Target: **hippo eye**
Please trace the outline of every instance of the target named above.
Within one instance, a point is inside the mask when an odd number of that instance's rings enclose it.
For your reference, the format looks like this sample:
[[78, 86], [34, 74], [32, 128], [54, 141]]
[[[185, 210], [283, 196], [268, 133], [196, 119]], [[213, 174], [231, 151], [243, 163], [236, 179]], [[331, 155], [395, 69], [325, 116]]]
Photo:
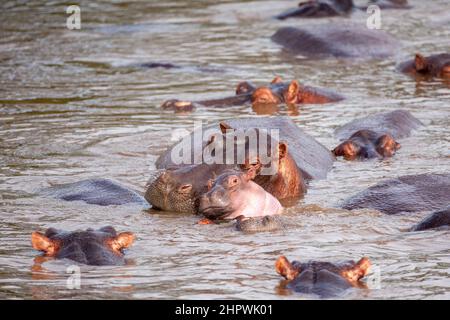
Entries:
[[180, 187], [180, 189], [181, 192], [187, 192], [191, 190], [192, 189], [192, 185], [190, 184], [186, 184]]

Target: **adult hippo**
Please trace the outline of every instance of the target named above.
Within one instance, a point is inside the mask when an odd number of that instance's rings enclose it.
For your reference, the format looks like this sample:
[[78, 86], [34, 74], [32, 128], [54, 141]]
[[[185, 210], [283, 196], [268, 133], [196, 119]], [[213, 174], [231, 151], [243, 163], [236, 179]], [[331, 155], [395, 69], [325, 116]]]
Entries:
[[280, 255], [275, 264], [276, 272], [285, 278], [288, 282], [286, 286], [289, 289], [299, 293], [310, 294], [314, 294], [324, 298], [335, 296], [352, 287], [363, 288], [366, 286], [360, 280], [369, 273], [371, 264], [368, 258], [364, 257], [357, 262], [351, 261], [347, 261], [338, 263], [334, 263], [318, 261], [310, 261], [305, 263], [301, 263], [297, 261], [290, 263], [286, 257]]
[[137, 192], [126, 187], [112, 180], [101, 178], [92, 178], [72, 183], [62, 184], [43, 189], [39, 193], [40, 195], [68, 201], [82, 201], [91, 204], [103, 206], [116, 205], [137, 205], [148, 208], [149, 206], [144, 197]]
[[107, 226], [97, 230], [89, 229], [82, 231], [69, 232], [50, 228], [43, 234], [37, 231], [32, 233], [31, 240], [33, 248], [37, 250], [43, 251], [46, 256], [53, 257], [60, 259], [69, 259], [83, 264], [100, 266], [103, 265], [124, 265], [126, 262], [124, 258], [123, 250], [131, 246], [134, 241], [135, 237], [132, 232], [123, 232], [118, 234], [113, 227]]
[[276, 18], [282, 20], [293, 17], [317, 18], [322, 17], [345, 16], [352, 12], [354, 6], [352, 0], [311, 0], [305, 1], [299, 3], [297, 8], [289, 10], [280, 14], [276, 16]]
[[400, 148], [400, 144], [394, 140], [392, 136], [388, 134], [382, 134], [369, 130], [359, 130], [352, 135], [346, 140], [332, 150], [333, 154], [337, 157], [342, 156], [347, 160], [379, 158], [392, 157], [396, 151]]
[[210, 219], [223, 219], [230, 220], [238, 218], [242, 219], [256, 217], [261, 217], [282, 214], [283, 208], [277, 199], [253, 181], [256, 174], [255, 169], [251, 168], [245, 172], [233, 170], [226, 171], [215, 179], [208, 182], [208, 191], [200, 196], [199, 213]]
[[379, 113], [356, 119], [336, 129], [334, 133], [335, 137], [342, 141], [344, 141], [348, 139], [358, 131], [363, 130], [367, 130], [373, 132], [377, 135], [383, 135], [387, 134], [396, 140], [410, 136], [413, 130], [418, 129], [423, 124], [408, 111], [406, 110], [394, 110], [394, 111]]
[[245, 81], [238, 84], [235, 91], [236, 95], [224, 98], [194, 101], [186, 101], [174, 99], [168, 100], [163, 103], [161, 107], [164, 109], [173, 110], [176, 112], [182, 112], [191, 111], [200, 106], [212, 106], [216, 107], [237, 106], [249, 103], [254, 107], [267, 104], [278, 105], [282, 103], [291, 104], [321, 104], [339, 101], [345, 98], [341, 95], [328, 89], [302, 85], [296, 80], [289, 82], [283, 82], [282, 78], [278, 76], [273, 79], [269, 85], [261, 86], [256, 86], [250, 82]]
[[280, 45], [289, 52], [311, 58], [325, 58], [329, 57], [346, 58], [362, 58], [366, 59], [390, 57], [394, 54], [398, 46], [398, 41], [388, 34], [379, 30], [373, 30], [353, 24], [339, 24], [327, 23], [327, 24], [303, 26], [298, 28], [290, 27], [282, 27], [270, 38], [276, 43]]
[[450, 202], [450, 174], [420, 174], [418, 175], [411, 175], [403, 176], [378, 183], [345, 200], [341, 206], [342, 208], [350, 210], [365, 208], [369, 208], [377, 210], [387, 214], [395, 214], [405, 212], [416, 212], [437, 210], [449, 204]]
[[[179, 212], [198, 213], [199, 195], [207, 191], [207, 183], [209, 179], [213, 179], [228, 169], [232, 168], [246, 171], [253, 168], [257, 171], [254, 181], [278, 199], [287, 199], [301, 196], [306, 191], [305, 180], [325, 178], [334, 161], [334, 156], [322, 145], [302, 130], [289, 117], [262, 117], [260, 118], [245, 118], [228, 120], [198, 129], [170, 148], [157, 159], [156, 164], [157, 169], [166, 169], [157, 179], [149, 182], [145, 197], [151, 204], [162, 210]], [[234, 157], [232, 163], [205, 163], [205, 150], [212, 155], [216, 150], [223, 150], [217, 154], [220, 158], [226, 154], [226, 148], [219, 148], [223, 141], [220, 137], [226, 139], [240, 133], [246, 134], [250, 131], [256, 133], [256, 144], [246, 139], [242, 146], [234, 142], [232, 155], [236, 156], [238, 150], [244, 149], [245, 158], [239, 164]], [[260, 152], [259, 138], [264, 131], [278, 134], [278, 138], [268, 135], [266, 152], [274, 149], [269, 158], [265, 156], [270, 153]], [[175, 163], [174, 155], [178, 154], [181, 150], [186, 150], [187, 159], [194, 165], [183, 163]], [[200, 135], [200, 143], [195, 143], [195, 137]], [[270, 173], [261, 171], [271, 168]], [[239, 131], [231, 129], [239, 127]], [[206, 135], [202, 131], [211, 133]], [[210, 139], [215, 136], [220, 138]]]
[[398, 70], [402, 72], [415, 77], [419, 77], [426, 78], [433, 77], [450, 78], [450, 54], [446, 53], [431, 55], [426, 57], [418, 53], [417, 53], [413, 59], [405, 61], [398, 66]]
[[444, 228], [448, 228], [450, 225], [450, 204], [448, 206], [442, 209], [432, 213], [426, 217], [421, 221], [411, 228], [411, 231], [422, 231], [431, 229]]

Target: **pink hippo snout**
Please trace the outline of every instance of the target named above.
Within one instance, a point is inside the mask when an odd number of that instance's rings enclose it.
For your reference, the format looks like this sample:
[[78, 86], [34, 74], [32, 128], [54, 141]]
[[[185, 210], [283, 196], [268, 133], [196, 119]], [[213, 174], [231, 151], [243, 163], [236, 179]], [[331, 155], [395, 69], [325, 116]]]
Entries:
[[208, 186], [209, 191], [200, 197], [199, 212], [209, 219], [227, 219], [258, 217], [281, 214], [283, 209], [279, 201], [260, 186], [251, 180], [254, 176], [254, 173], [250, 171], [246, 172], [232, 171], [230, 170], [220, 175], [213, 181], [209, 181]]

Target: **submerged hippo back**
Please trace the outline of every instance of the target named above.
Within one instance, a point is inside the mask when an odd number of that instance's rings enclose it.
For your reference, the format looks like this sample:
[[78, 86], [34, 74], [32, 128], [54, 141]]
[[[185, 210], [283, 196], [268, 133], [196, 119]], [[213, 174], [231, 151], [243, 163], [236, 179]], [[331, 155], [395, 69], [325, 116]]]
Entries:
[[408, 111], [404, 110], [395, 110], [391, 112], [379, 113], [369, 116], [351, 121], [351, 122], [339, 128], [335, 132], [335, 136], [340, 140], [346, 140], [357, 131], [362, 130], [370, 130], [380, 134], [390, 134], [395, 139], [400, 139], [409, 136], [413, 130], [418, 128], [423, 125], [423, 124]]
[[450, 203], [450, 174], [422, 174], [405, 176], [394, 179], [383, 181], [349, 198], [342, 204], [342, 208], [352, 210], [352, 209], [369, 208], [377, 210], [387, 214], [394, 214], [402, 212], [416, 212], [436, 210]]
[[142, 196], [136, 192], [114, 181], [101, 178], [94, 178], [72, 183], [57, 185], [41, 190], [39, 194], [67, 201], [83, 201], [89, 204], [101, 205], [102, 206], [114, 205], [135, 204], [146, 207], [149, 205]]
[[381, 58], [393, 55], [397, 46], [397, 41], [389, 35], [379, 30], [370, 30], [364, 26], [340, 24], [325, 24], [323, 25], [309, 26], [300, 28], [288, 27], [281, 28], [270, 38], [275, 42], [281, 45], [290, 52], [310, 57], [322, 57], [331, 56], [338, 57]]

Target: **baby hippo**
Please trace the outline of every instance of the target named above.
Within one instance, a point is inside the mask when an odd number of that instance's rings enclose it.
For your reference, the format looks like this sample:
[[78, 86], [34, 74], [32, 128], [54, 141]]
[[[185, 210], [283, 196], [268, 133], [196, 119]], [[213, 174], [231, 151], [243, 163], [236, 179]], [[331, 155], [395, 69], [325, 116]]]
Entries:
[[216, 178], [214, 182], [210, 180], [208, 183], [208, 192], [201, 196], [200, 201], [199, 212], [209, 219], [227, 219], [231, 220], [237, 218], [242, 219], [256, 217], [260, 217], [281, 214], [283, 209], [279, 201], [252, 180], [255, 176], [255, 169], [251, 169], [246, 172], [241, 172], [232, 170], [228, 170]]
[[371, 264], [368, 258], [364, 257], [357, 262], [351, 261], [347, 261], [335, 264], [330, 262], [312, 261], [305, 263], [301, 263], [297, 261], [290, 263], [286, 257], [280, 256], [275, 264], [275, 268], [278, 274], [279, 274], [289, 281], [285, 287], [299, 293], [314, 294], [324, 297], [336, 296], [346, 289], [353, 287], [362, 288], [366, 286], [359, 280], [369, 273]]
[[37, 231], [32, 233], [31, 240], [33, 248], [44, 252], [46, 256], [54, 257], [60, 259], [70, 259], [83, 264], [100, 266], [103, 265], [125, 265], [123, 250], [131, 246], [135, 238], [134, 234], [130, 232], [124, 232], [117, 234], [116, 230], [111, 226], [107, 226], [97, 230], [89, 229], [82, 231], [67, 232], [50, 228], [43, 234]]
[[335, 156], [342, 156], [347, 160], [351, 160], [367, 158], [379, 158], [392, 157], [401, 146], [400, 144], [396, 142], [392, 136], [388, 134], [382, 134], [369, 130], [359, 130], [353, 134], [350, 138], [338, 145], [332, 152]]
[[415, 58], [404, 62], [399, 65], [398, 68], [401, 72], [414, 76], [433, 77], [450, 78], [450, 53], [437, 54], [426, 57], [418, 53], [415, 56]]

